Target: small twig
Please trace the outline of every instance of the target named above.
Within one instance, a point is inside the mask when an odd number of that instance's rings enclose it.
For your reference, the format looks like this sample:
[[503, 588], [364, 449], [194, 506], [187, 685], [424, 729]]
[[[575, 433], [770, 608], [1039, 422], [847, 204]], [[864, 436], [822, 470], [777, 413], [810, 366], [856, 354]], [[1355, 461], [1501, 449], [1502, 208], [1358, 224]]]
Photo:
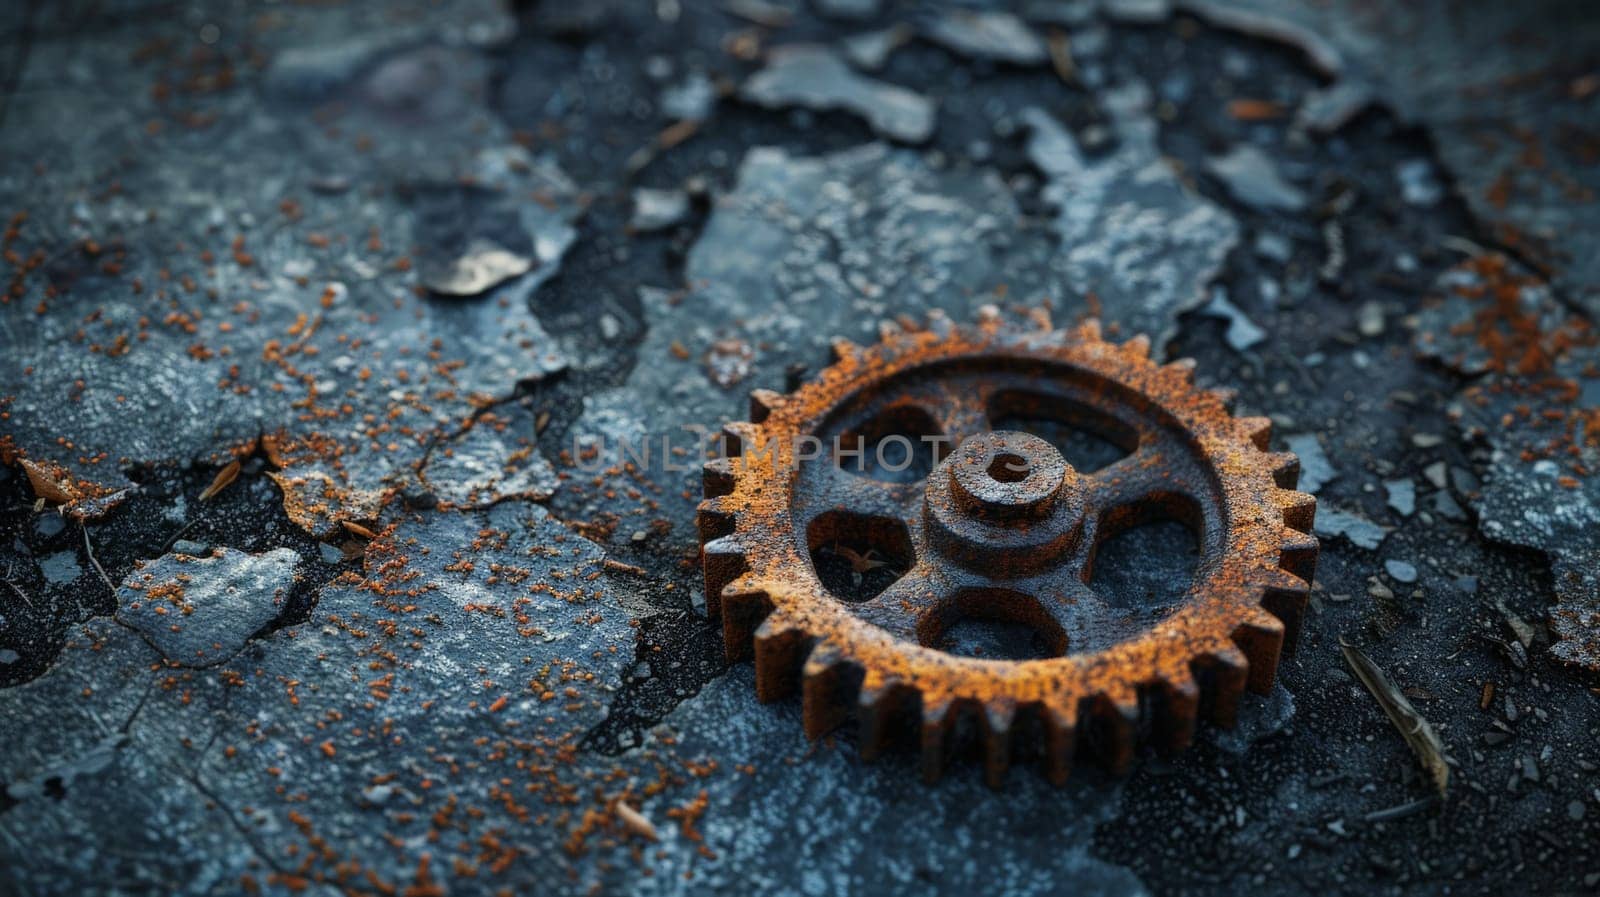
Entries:
[[1490, 254], [1489, 250], [1465, 237], [1454, 235], [1447, 235], [1438, 240], [1441, 246], [1471, 257], [1481, 256]]
[[31, 600], [16, 584], [11, 581], [10, 577], [14, 569], [13, 565], [8, 564], [6, 575], [4, 579], [5, 584], [10, 587], [23, 602], [27, 604], [31, 611], [36, 609]]
[[1417, 814], [1435, 805], [1438, 801], [1438, 797], [1430, 795], [1407, 803], [1392, 807], [1367, 813], [1363, 817], [1364, 821], [1371, 823], [1383, 822], [1397, 820]]
[[1446, 793], [1450, 773], [1443, 743], [1434, 729], [1376, 664], [1355, 646], [1341, 640], [1340, 647], [1348, 666], [1377, 702], [1414, 753], [1441, 797]]
[[186, 522], [163, 546], [161, 552], [163, 554], [167, 553], [177, 541], [179, 541], [189, 530], [202, 521], [201, 517], [194, 520]]
[[648, 576], [648, 572], [642, 568], [635, 565], [629, 564], [609, 558], [603, 558], [601, 564], [607, 569], [639, 576]]
[[117, 591], [95, 555], [86, 526], [80, 523], [80, 528], [82, 532], [87, 555], [113, 597]]

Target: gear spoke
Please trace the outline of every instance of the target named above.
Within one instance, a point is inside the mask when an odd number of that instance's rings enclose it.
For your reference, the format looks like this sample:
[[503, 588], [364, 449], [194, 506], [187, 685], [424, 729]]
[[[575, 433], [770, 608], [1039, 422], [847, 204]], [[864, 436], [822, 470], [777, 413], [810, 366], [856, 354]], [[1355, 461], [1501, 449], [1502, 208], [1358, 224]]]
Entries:
[[1158, 447], [1142, 449], [1117, 461], [1086, 478], [1087, 500], [1091, 513], [1103, 513], [1120, 507], [1148, 502], [1162, 495], [1180, 494], [1187, 495], [1189, 491], [1178, 462], [1171, 461], [1173, 454]]
[[945, 439], [937, 445], [939, 460], [949, 453], [963, 440], [974, 435], [990, 431], [992, 427], [988, 414], [990, 390], [978, 384], [963, 383], [964, 389], [957, 390], [945, 385], [928, 385], [911, 391], [910, 398], [930, 414]]
[[1105, 618], [1108, 608], [1104, 601], [1085, 583], [1074, 574], [1054, 577], [1029, 591], [1036, 596], [1044, 613], [1064, 634], [1069, 651], [1081, 650], [1087, 646], [1096, 623]]
[[940, 445], [942, 452], [947, 452], [968, 438], [991, 430], [992, 426], [985, 408], [970, 401], [962, 400], [952, 402], [942, 409], [937, 417], [943, 433], [949, 440]]
[[902, 639], [915, 642], [937, 614], [949, 595], [950, 583], [927, 563], [920, 563], [883, 592], [867, 601], [855, 606], [854, 610], [864, 620]]
[[823, 514], [837, 511], [865, 517], [879, 517], [906, 520], [912, 519], [921, 493], [921, 484], [887, 482], [848, 472], [830, 463], [831, 469], [826, 475], [818, 478], [816, 491], [795, 504], [795, 515], [806, 526]]

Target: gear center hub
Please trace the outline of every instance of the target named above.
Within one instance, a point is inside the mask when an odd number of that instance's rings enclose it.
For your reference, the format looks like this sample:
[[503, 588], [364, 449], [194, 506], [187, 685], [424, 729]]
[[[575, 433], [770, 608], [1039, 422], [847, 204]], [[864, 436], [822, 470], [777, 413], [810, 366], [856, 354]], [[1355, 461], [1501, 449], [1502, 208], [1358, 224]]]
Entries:
[[993, 577], [1008, 578], [1030, 575], [1051, 566], [1074, 547], [1082, 529], [1084, 502], [1079, 475], [1052, 444], [1030, 434], [1013, 431], [991, 431], [968, 438], [930, 474], [925, 495], [925, 520], [932, 545], [950, 560]]

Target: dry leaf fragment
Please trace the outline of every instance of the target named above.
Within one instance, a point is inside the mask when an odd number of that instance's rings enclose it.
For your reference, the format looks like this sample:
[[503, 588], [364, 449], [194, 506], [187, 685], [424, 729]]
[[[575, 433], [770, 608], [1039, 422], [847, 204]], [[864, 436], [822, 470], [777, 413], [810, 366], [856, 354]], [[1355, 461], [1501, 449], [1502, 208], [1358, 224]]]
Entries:
[[222, 491], [237, 479], [241, 466], [239, 459], [234, 459], [220, 470], [209, 485], [199, 496], [199, 501], [207, 501]]
[[39, 498], [55, 504], [67, 504], [79, 497], [78, 489], [74, 488], [69, 479], [62, 476], [44, 465], [21, 458], [21, 464], [26, 473], [35, 495]]
[[347, 531], [359, 537], [370, 541], [378, 538], [377, 534], [371, 530], [359, 524], [349, 520], [341, 520], [340, 523]]
[[1405, 696], [1376, 664], [1356, 647], [1341, 641], [1341, 650], [1348, 665], [1360, 681], [1374, 697], [1416, 755], [1424, 770], [1432, 780], [1440, 796], [1445, 794], [1449, 778], [1449, 769], [1442, 741], [1429, 722], [1418, 713]]
[[655, 827], [647, 817], [624, 802], [618, 801], [615, 806], [617, 815], [627, 829], [632, 833], [646, 840], [653, 842], [658, 841], [658, 833]]

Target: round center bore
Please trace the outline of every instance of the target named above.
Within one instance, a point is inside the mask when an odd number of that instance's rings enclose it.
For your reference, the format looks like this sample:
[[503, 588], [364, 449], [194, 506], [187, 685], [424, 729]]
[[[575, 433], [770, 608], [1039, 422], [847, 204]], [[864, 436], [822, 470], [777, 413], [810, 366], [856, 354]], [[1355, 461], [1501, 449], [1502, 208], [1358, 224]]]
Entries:
[[1035, 436], [1017, 431], [995, 431], [968, 438], [930, 475], [924, 501], [929, 537], [940, 553], [961, 564], [999, 578], [1028, 575], [1052, 565], [1074, 545], [1082, 526], [1083, 500], [1078, 474], [1051, 444]]
[[1056, 449], [1046, 441], [1030, 434], [1012, 431], [995, 431], [968, 438], [946, 463], [952, 492], [962, 512], [991, 522], [1022, 521], [1047, 516], [1063, 490], [1076, 487], [1076, 474]]

